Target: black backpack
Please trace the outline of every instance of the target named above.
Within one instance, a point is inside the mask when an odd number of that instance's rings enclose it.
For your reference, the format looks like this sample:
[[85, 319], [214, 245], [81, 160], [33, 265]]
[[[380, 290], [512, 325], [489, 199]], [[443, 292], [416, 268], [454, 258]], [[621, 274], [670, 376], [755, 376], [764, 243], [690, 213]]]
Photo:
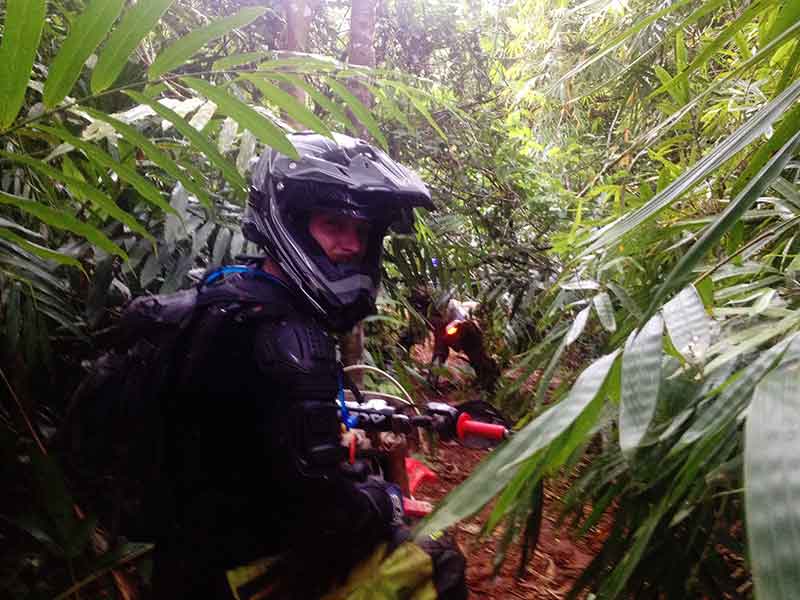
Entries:
[[[170, 294], [138, 297], [128, 304], [110, 335], [104, 336], [111, 341], [98, 358], [86, 364], [87, 374], [72, 396], [58, 444], [72, 477], [79, 480], [100, 515], [118, 523], [121, 513], [140, 513], [143, 495], [159, 481], [164, 457], [165, 437], [172, 407], [170, 403], [171, 392], [189, 363], [203, 354], [221, 328], [232, 322], [288, 314], [291, 297], [283, 284], [263, 271], [241, 267], [227, 267], [208, 274], [196, 288]], [[210, 306], [225, 305], [225, 310], [209, 311]]]

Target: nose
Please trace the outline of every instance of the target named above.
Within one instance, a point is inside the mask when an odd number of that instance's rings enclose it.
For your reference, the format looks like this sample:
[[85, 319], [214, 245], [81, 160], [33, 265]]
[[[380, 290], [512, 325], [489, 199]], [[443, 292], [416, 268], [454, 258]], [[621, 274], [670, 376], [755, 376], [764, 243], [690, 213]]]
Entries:
[[360, 255], [363, 251], [365, 242], [358, 226], [354, 223], [347, 223], [342, 229], [339, 241], [339, 249], [341, 253], [353, 257]]
[[341, 253], [353, 257], [360, 255], [363, 251], [364, 247], [364, 242], [363, 237], [357, 227], [349, 223], [344, 229], [341, 236], [339, 246]]

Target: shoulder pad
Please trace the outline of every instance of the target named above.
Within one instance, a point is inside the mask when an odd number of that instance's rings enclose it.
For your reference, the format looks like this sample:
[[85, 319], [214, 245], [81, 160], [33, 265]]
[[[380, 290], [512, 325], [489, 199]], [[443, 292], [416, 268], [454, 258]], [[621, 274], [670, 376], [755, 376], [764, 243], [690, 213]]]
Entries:
[[105, 337], [99, 339], [100, 345], [117, 346], [124, 346], [136, 339], [157, 336], [166, 331], [180, 331], [191, 319], [197, 303], [197, 290], [191, 289], [169, 294], [140, 296], [127, 304], [118, 322]]
[[144, 322], [155, 322], [167, 324], [178, 324], [193, 312], [197, 298], [197, 292], [194, 288], [170, 294], [153, 295], [141, 296], [131, 301], [126, 307], [122, 315], [121, 326], [135, 328]]
[[280, 317], [295, 311], [292, 294], [284, 285], [276, 281], [243, 277], [244, 276], [234, 276], [222, 280], [218, 283], [202, 287], [197, 294], [197, 304], [203, 306], [226, 304], [254, 305], [261, 307], [252, 311], [262, 316]]

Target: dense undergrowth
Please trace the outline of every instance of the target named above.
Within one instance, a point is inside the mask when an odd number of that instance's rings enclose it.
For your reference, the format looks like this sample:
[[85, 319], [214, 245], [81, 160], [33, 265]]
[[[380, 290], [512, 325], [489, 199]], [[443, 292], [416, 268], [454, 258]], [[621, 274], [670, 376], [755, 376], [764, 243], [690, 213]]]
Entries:
[[[621, 2], [617, 0], [416, 3], [400, 0], [377, 5], [374, 69], [347, 64], [347, 5], [309, 2], [307, 53], [282, 53], [285, 25], [281, 3], [189, 0], [6, 0], [0, 7], [0, 320], [3, 333], [0, 425], [3, 495], [0, 505], [0, 588], [17, 598], [64, 597], [88, 585], [105, 585], [109, 567], [139, 560], [147, 549], [137, 544], [98, 550], [94, 519], [74, 508], [76, 495], [46, 452], [98, 332], [109, 325], [126, 299], [144, 293], [169, 292], [190, 284], [192, 274], [251, 252], [237, 228], [251, 162], [268, 145], [291, 152], [284, 135], [290, 123], [324, 133], [337, 129], [363, 134], [423, 173], [439, 210], [420, 217], [416, 235], [388, 239], [381, 313], [367, 324], [367, 357], [411, 383], [421, 371], [397, 343], [407, 323], [420, 321], [406, 301], [409, 290], [424, 283], [437, 294], [479, 300], [491, 348], [507, 371], [495, 401], [519, 420], [517, 433], [444, 502], [421, 531], [452, 524], [499, 496], [485, 528], [506, 525], [507, 541], [529, 529], [534, 485], [579, 462], [599, 431], [604, 443], [563, 502], [578, 536], [613, 506], [614, 531], [579, 585], [600, 597], [719, 597], [753, 593], [731, 588], [726, 553], [747, 557], [758, 597], [791, 598], [800, 583], [800, 509], [797, 505], [798, 329], [800, 82], [800, 5], [792, 0]], [[355, 80], [368, 88], [374, 103], [366, 107], [350, 91]], [[105, 589], [118, 594], [125, 576], [117, 568]], [[286, 92], [287, 86], [307, 92], [303, 103]]]

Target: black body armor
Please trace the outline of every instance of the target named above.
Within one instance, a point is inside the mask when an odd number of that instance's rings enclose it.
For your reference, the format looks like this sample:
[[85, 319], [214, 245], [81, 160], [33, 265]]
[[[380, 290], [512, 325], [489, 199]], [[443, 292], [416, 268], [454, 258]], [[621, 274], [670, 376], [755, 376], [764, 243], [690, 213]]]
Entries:
[[[277, 282], [249, 280], [236, 276], [219, 285], [246, 288], [247, 301], [210, 305], [195, 324], [173, 398], [167, 428], [165, 477], [156, 499], [170, 508], [162, 515], [161, 537], [156, 541], [155, 598], [199, 597], [226, 598], [225, 570], [265, 556], [298, 554], [298, 564], [316, 564], [313, 582], [297, 573], [297, 585], [306, 585], [312, 598], [389, 534], [387, 518], [368, 494], [338, 468], [346, 453], [340, 444], [340, 427], [336, 403], [342, 369], [336, 360], [334, 339], [296, 302], [291, 292]], [[228, 321], [220, 328], [219, 319]]]

